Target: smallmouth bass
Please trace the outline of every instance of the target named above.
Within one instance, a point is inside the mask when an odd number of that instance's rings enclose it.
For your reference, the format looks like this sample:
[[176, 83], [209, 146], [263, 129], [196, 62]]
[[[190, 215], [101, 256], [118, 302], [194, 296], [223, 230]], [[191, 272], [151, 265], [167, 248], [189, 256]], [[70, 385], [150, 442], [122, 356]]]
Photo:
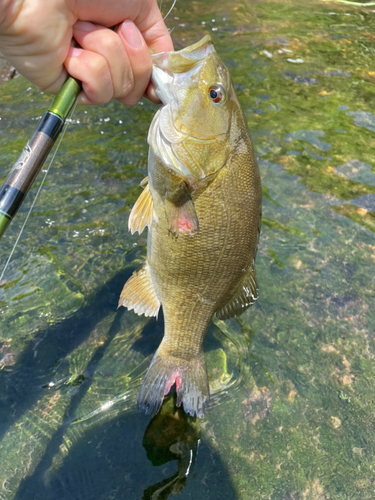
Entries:
[[259, 237], [261, 217], [261, 187], [259, 171], [247, 125], [227, 69], [215, 51], [211, 38], [207, 35], [199, 42], [182, 50], [154, 55], [152, 80], [162, 104], [151, 124], [148, 137], [149, 148], [148, 177], [141, 183], [144, 189], [131, 211], [128, 229], [141, 233], [148, 225], [148, 240], [147, 257], [144, 265], [129, 278], [122, 291], [119, 304], [146, 316], [157, 316], [161, 305], [163, 309], [165, 325], [164, 337], [145, 376], [138, 400], [138, 409], [147, 413], [157, 413], [170, 389], [176, 382], [177, 406], [183, 405], [185, 412], [193, 416], [203, 417], [205, 407], [209, 400], [209, 386], [202, 342], [214, 313], [221, 320], [239, 315], [257, 299], [258, 289], [254, 266]]

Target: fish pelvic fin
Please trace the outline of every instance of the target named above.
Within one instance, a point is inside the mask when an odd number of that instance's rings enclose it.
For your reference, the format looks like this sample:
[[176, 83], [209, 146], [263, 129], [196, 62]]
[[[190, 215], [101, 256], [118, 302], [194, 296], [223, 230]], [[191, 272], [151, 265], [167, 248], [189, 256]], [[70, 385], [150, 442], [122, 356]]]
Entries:
[[157, 316], [161, 304], [157, 297], [152, 283], [151, 276], [147, 263], [144, 263], [142, 267], [135, 271], [125, 284], [120, 296], [118, 307], [123, 306], [139, 315], [143, 314], [147, 317]]
[[140, 235], [146, 227], [150, 227], [153, 220], [157, 220], [156, 216], [154, 212], [154, 208], [152, 196], [148, 182], [148, 176], [140, 184], [144, 189], [141, 194], [138, 198], [135, 204], [132, 209], [129, 217], [128, 226], [129, 231], [133, 234], [138, 231]]
[[160, 409], [165, 395], [167, 395], [174, 383], [176, 383], [177, 399], [177, 406], [183, 405], [184, 410], [187, 414], [201, 418], [204, 416], [204, 409], [209, 401], [209, 388], [206, 364], [203, 352], [196, 358], [189, 361], [179, 358], [162, 354], [159, 349], [155, 354], [150, 366], [143, 381], [137, 404], [138, 410], [147, 414], [156, 414]]
[[258, 286], [254, 266], [252, 265], [246, 272], [241, 279], [229, 301], [216, 311], [217, 318], [223, 320], [238, 316], [257, 300], [258, 296]]

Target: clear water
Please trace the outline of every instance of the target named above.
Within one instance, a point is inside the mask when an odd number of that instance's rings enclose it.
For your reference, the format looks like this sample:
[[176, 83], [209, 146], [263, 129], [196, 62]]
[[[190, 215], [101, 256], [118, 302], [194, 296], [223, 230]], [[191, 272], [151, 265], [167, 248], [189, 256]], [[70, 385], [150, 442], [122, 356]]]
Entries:
[[[126, 279], [145, 257], [146, 235], [132, 237], [127, 230], [128, 213], [140, 192], [147, 165], [147, 130], [156, 107], [147, 102], [130, 109], [113, 102], [103, 107], [77, 108], [13, 258], [0, 285], [0, 499], [96, 500], [119, 499], [254, 499], [374, 499], [375, 470], [375, 347], [374, 338], [375, 190], [374, 159], [375, 133], [374, 7], [320, 1], [272, 0], [234, 2], [178, 1], [167, 21], [177, 49], [198, 41], [205, 33], [213, 34], [216, 47], [230, 70], [253, 137], [263, 180], [264, 215], [257, 267], [260, 289], [260, 300], [238, 320], [212, 323], [205, 346], [214, 398], [204, 420], [191, 420], [175, 409], [172, 395], [155, 419], [136, 413], [135, 402], [144, 371], [162, 336], [163, 324], [116, 308], [119, 294]], [[51, 100], [19, 77], [0, 88], [0, 137], [2, 182]], [[40, 177], [0, 245], [0, 263], [3, 267], [39, 185]], [[165, 13], [172, 2], [164, 2]]]

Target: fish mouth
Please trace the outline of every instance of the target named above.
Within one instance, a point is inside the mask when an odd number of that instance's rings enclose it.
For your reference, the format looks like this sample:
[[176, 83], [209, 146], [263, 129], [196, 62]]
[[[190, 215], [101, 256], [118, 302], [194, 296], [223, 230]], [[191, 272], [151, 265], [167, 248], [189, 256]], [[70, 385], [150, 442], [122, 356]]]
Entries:
[[170, 88], [173, 83], [173, 75], [167, 69], [163, 69], [159, 66], [153, 65], [152, 71], [151, 80], [155, 88], [156, 94], [160, 100], [164, 105], [169, 104], [172, 100], [172, 93]]
[[152, 71], [151, 80], [155, 87], [156, 93], [163, 104], [169, 104], [173, 99], [172, 85], [176, 85], [176, 80], [175, 76], [178, 75], [178, 80], [180, 84], [188, 79], [189, 75], [208, 55], [214, 51], [211, 35], [207, 35], [196, 43], [179, 51], [166, 52], [155, 54], [151, 56], [153, 65]]

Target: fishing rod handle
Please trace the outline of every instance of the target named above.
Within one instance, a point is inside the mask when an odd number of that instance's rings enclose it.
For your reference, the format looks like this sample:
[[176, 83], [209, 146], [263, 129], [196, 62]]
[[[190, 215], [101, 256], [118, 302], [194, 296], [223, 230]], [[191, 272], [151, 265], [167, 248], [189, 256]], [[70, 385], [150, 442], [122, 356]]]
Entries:
[[17, 212], [34, 180], [44, 163], [63, 127], [65, 121], [72, 107], [75, 102], [81, 88], [80, 83], [70, 76], [60, 90], [49, 109], [43, 116], [38, 126], [33, 135], [24, 148], [20, 156], [14, 165], [5, 183], [0, 190], [0, 238], [1, 238], [9, 224]]
[[24, 198], [47, 157], [63, 127], [64, 121], [61, 117], [48, 111], [42, 118], [38, 126], [33, 135], [24, 148], [20, 156], [15, 163], [0, 192], [0, 238], [4, 232], [6, 228], [17, 212], [22, 203]]

